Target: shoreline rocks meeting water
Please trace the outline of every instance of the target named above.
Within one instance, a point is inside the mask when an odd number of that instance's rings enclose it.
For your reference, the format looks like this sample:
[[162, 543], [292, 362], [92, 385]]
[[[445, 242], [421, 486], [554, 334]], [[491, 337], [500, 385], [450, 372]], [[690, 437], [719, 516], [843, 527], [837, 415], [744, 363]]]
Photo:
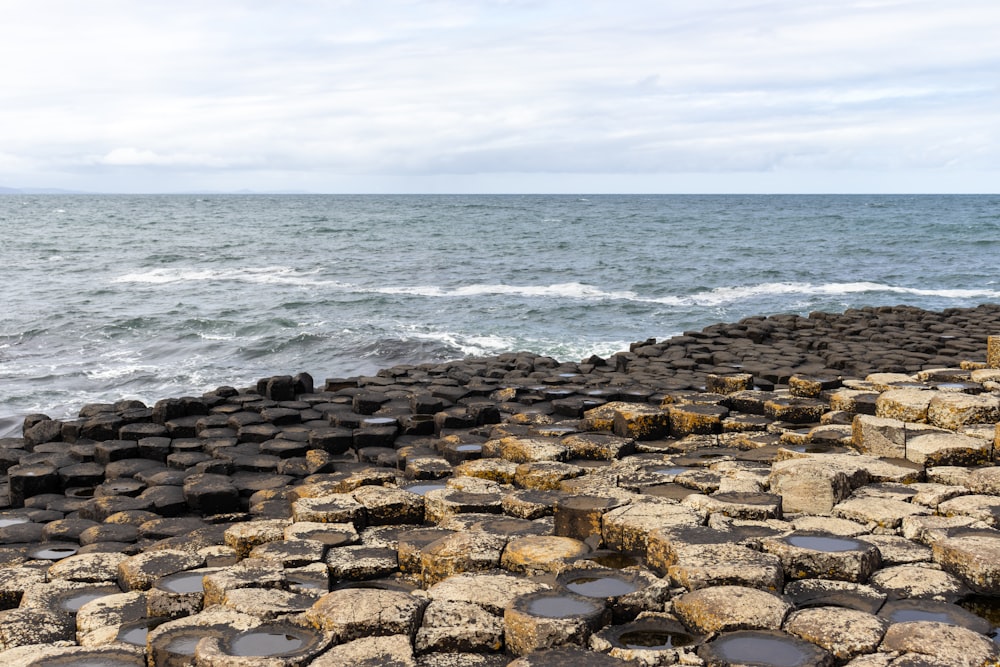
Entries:
[[840, 665], [884, 667], [998, 664], [997, 627], [1000, 623], [1000, 305], [933, 312], [903, 306], [750, 318], [662, 340], [647, 339], [616, 355], [570, 363], [526, 353], [384, 369], [374, 376], [315, 380], [307, 373], [266, 378], [249, 388], [221, 387], [202, 396], [86, 405], [75, 420], [26, 416], [22, 437], [0, 439], [0, 660], [11, 666], [101, 665], [513, 667], [612, 665]]

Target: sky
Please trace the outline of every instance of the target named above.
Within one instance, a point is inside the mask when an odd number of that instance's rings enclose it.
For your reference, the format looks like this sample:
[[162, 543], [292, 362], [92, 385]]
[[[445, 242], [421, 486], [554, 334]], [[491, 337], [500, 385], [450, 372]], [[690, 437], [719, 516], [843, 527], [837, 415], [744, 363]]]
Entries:
[[140, 0], [0, 0], [0, 186], [122, 193], [214, 191], [369, 193], [600, 193], [999, 192], [1000, 177], [1000, 2], [991, 0]]

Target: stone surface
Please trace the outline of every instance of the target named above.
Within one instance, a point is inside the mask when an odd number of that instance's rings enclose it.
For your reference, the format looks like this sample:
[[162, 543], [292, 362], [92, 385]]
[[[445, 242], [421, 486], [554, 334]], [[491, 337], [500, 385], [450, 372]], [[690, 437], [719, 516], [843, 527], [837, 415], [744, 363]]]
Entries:
[[688, 592], [674, 599], [673, 611], [687, 627], [702, 633], [709, 633], [748, 629], [779, 629], [791, 608], [790, 604], [777, 595], [756, 589], [738, 586], [717, 586]]

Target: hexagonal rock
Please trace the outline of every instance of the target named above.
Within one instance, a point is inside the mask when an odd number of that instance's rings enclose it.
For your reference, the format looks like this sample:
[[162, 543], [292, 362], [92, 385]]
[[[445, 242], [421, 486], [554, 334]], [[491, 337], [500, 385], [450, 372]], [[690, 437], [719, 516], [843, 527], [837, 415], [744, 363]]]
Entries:
[[1000, 496], [1000, 466], [990, 466], [970, 471], [967, 483], [968, 488], [975, 493]]
[[239, 491], [227, 475], [207, 474], [194, 474], [185, 479], [183, 489], [184, 497], [191, 509], [204, 515], [229, 513], [239, 511]]
[[837, 504], [848, 498], [853, 489], [852, 479], [845, 471], [832, 468], [822, 461], [811, 458], [795, 458], [777, 462], [772, 467], [769, 484], [771, 491], [782, 497], [782, 507], [784, 512], [811, 514], [818, 515], [829, 515]]
[[511, 540], [503, 551], [500, 564], [503, 568], [516, 573], [533, 575], [560, 571], [566, 568], [572, 560], [579, 558], [590, 552], [590, 548], [582, 541], [568, 537], [548, 536], [528, 536]]
[[602, 518], [607, 512], [624, 504], [620, 499], [587, 495], [573, 495], [559, 498], [556, 502], [553, 511], [553, 518], [554, 522], [553, 533], [558, 536], [568, 537], [585, 541], [593, 535], [600, 535], [602, 531]]
[[661, 533], [654, 533], [651, 539], [650, 567], [666, 576], [675, 584], [690, 590], [715, 586], [742, 586], [780, 592], [785, 579], [778, 556], [763, 553], [729, 541], [703, 544], [673, 544], [662, 552], [656, 542], [656, 536]]
[[556, 461], [544, 461], [519, 464], [515, 473], [514, 482], [520, 488], [540, 490], [558, 490], [564, 480], [576, 478], [585, 474], [585, 470], [578, 466]]
[[886, 594], [871, 586], [835, 580], [815, 579], [805, 579], [790, 582], [785, 586], [784, 595], [797, 609], [830, 606], [853, 609], [870, 614], [876, 614], [887, 600]]
[[290, 522], [285, 519], [276, 519], [274, 520], [260, 520], [235, 524], [226, 529], [224, 536], [225, 543], [234, 550], [239, 558], [246, 558], [255, 547], [268, 543], [284, 539], [284, 531]]
[[456, 514], [469, 513], [491, 513], [498, 514], [502, 513], [502, 495], [498, 493], [471, 493], [455, 489], [437, 489], [427, 492], [424, 496], [425, 521], [436, 523]]
[[774, 420], [798, 424], [819, 422], [823, 414], [829, 410], [829, 406], [824, 402], [816, 399], [796, 397], [777, 397], [764, 402], [764, 415]]
[[938, 466], [974, 466], [988, 463], [992, 453], [992, 441], [953, 433], [933, 433], [913, 437], [906, 442], [905, 453], [906, 459], [927, 467]]
[[399, 635], [364, 637], [332, 647], [310, 663], [311, 667], [343, 667], [347, 665], [356, 665], [360, 667], [416, 667], [410, 635]]
[[921, 435], [936, 433], [951, 433], [953, 432], [926, 424], [913, 423], [887, 417], [864, 415], [856, 415], [852, 422], [852, 445], [861, 452], [874, 456], [890, 458], [905, 458], [908, 441]]
[[952, 430], [957, 430], [963, 426], [973, 424], [997, 423], [1000, 419], [1000, 397], [990, 394], [983, 394], [973, 395], [961, 393], [945, 392], [939, 392], [929, 404], [928, 413], [928, 419], [933, 425]]
[[729, 409], [719, 405], [695, 404], [676, 404], [667, 406], [670, 422], [670, 432], [672, 436], [680, 438], [694, 434], [706, 434], [721, 433], [723, 419], [729, 416]]
[[930, 516], [913, 516], [904, 518], [901, 531], [904, 538], [929, 547], [938, 540], [950, 536], [954, 528], [988, 528], [988, 526], [970, 516], [952, 516], [952, 517], [934, 515]]
[[359, 543], [360, 538], [352, 523], [295, 522], [284, 528], [283, 536], [285, 540], [305, 539], [318, 541], [332, 547]]
[[739, 586], [718, 586], [690, 591], [673, 600], [673, 611], [687, 627], [701, 633], [709, 633], [748, 629], [779, 629], [791, 608], [790, 604], [779, 596], [761, 590]]
[[973, 494], [960, 496], [938, 504], [938, 513], [945, 516], [968, 516], [995, 528], [1000, 522], [1000, 497], [992, 495]]
[[602, 601], [557, 591], [544, 591], [523, 596], [515, 600], [504, 612], [505, 639], [507, 650], [514, 655], [520, 656], [544, 649], [567, 645], [585, 645], [591, 634], [606, 623], [610, 616]]
[[285, 584], [284, 571], [280, 564], [269, 561], [262, 561], [248, 558], [234, 565], [207, 574], [202, 578], [204, 594], [203, 600], [205, 608], [223, 603], [227, 592], [235, 589], [248, 588], [257, 588], [266, 589], [283, 588]]
[[927, 422], [928, 408], [932, 398], [937, 395], [935, 391], [927, 389], [901, 388], [903, 389], [894, 389], [881, 393], [876, 401], [876, 417], [893, 419], [907, 422]]
[[572, 434], [561, 439], [561, 444], [567, 448], [570, 459], [601, 460], [615, 461], [635, 452], [635, 441], [630, 438], [624, 438], [612, 435], [591, 432]]
[[497, 568], [500, 564], [501, 555], [507, 542], [507, 537], [478, 531], [456, 533], [443, 537], [428, 545], [421, 553], [421, 570], [425, 585], [430, 586], [456, 574], [467, 572], [483, 571]]
[[426, 592], [433, 601], [449, 601], [475, 604], [494, 615], [502, 615], [505, 608], [511, 604], [516, 597], [549, 589], [548, 585], [523, 577], [517, 577], [497, 572], [483, 572], [458, 574], [432, 586]]
[[718, 492], [712, 495], [694, 494], [685, 497], [680, 503], [696, 510], [710, 515], [719, 514], [737, 519], [761, 521], [769, 519], [780, 519], [782, 515], [782, 496], [774, 494], [747, 492]]
[[422, 612], [428, 601], [397, 591], [360, 588], [347, 588], [331, 592], [323, 596], [305, 613], [305, 617], [316, 627], [333, 633], [335, 643], [341, 643], [363, 637], [397, 635], [414, 636], [419, 626]]
[[351, 493], [352, 497], [363, 507], [366, 524], [376, 526], [406, 524], [418, 524], [424, 522], [424, 498], [420, 495], [395, 488], [369, 485], [360, 487]]
[[786, 576], [790, 579], [816, 578], [833, 579], [863, 583], [881, 566], [881, 555], [877, 547], [862, 540], [846, 537], [813, 533], [793, 533], [788, 535], [763, 538], [762, 543], [764, 550], [779, 557]]
[[653, 440], [665, 437], [670, 433], [670, 416], [668, 412], [655, 406], [635, 403], [622, 403], [614, 411], [611, 431], [617, 436], [637, 440]]
[[365, 508], [349, 493], [297, 499], [292, 504], [292, 519], [297, 522], [302, 521], [324, 523], [353, 523], [358, 530], [365, 527]]
[[604, 544], [609, 548], [629, 553], [641, 555], [646, 554], [651, 533], [659, 529], [682, 526], [696, 526], [704, 523], [705, 513], [667, 499], [649, 498], [610, 511], [602, 516], [602, 535]]
[[982, 666], [997, 658], [997, 645], [987, 637], [971, 630], [954, 625], [944, 623], [927, 621], [912, 621], [892, 624], [887, 630], [880, 647], [881, 651], [898, 651], [930, 656], [946, 665], [957, 665]]
[[956, 577], [944, 571], [935, 569], [931, 566], [911, 565], [900, 565], [881, 569], [872, 575], [868, 583], [886, 593], [890, 599], [925, 599], [949, 602], [956, 600], [969, 593], [968, 588]]
[[1000, 532], [982, 530], [945, 538], [935, 541], [932, 546], [934, 560], [946, 571], [956, 576], [977, 592], [990, 595], [1000, 595]]
[[518, 464], [505, 459], [495, 458], [484, 458], [465, 461], [454, 467], [454, 473], [456, 477], [462, 476], [479, 478], [503, 484], [512, 484]]
[[903, 519], [908, 516], [931, 514], [929, 509], [912, 503], [884, 498], [872, 497], [865, 498], [852, 498], [838, 504], [834, 508], [832, 514], [837, 517], [890, 529], [896, 529], [900, 527]]
[[484, 455], [491, 449], [497, 452], [497, 456], [506, 460], [517, 464], [538, 461], [565, 461], [568, 456], [568, 449], [555, 438], [525, 437], [507, 436], [485, 443], [483, 447]]
[[156, 580], [162, 577], [182, 571], [198, 568], [205, 565], [205, 557], [199, 554], [176, 550], [146, 551], [130, 557], [118, 564], [118, 584], [124, 591], [143, 590], [148, 590]]
[[[507, 664], [507, 667], [621, 667], [630, 666], [635, 664], [610, 655], [576, 647], [561, 647], [536, 652], [523, 656]], [[447, 664], [441, 667], [452, 667]], [[479, 667], [474, 664], [468, 667]], [[465, 667], [465, 665], [459, 666], [454, 667]]]
[[47, 573], [49, 580], [60, 579], [84, 582], [108, 582], [117, 581], [119, 564], [128, 558], [125, 554], [110, 552], [97, 552], [99, 553], [78, 554], [62, 559], [49, 567]]
[[388, 576], [394, 573], [398, 567], [396, 551], [388, 548], [357, 545], [329, 549], [323, 559], [327, 566], [330, 576], [338, 580], [348, 580], [355, 581], [371, 579]]
[[876, 651], [889, 625], [888, 621], [872, 614], [857, 610], [831, 606], [797, 610], [791, 613], [784, 624], [784, 630], [821, 647], [831, 653], [837, 660], [846, 661], [858, 655]]
[[48, 644], [61, 641], [72, 641], [75, 637], [75, 628], [72, 615], [39, 609], [12, 609], [0, 612], [0, 650], [11, 649], [20, 646], [36, 644]]
[[504, 625], [501, 619], [491, 614], [478, 605], [464, 602], [440, 600], [432, 602], [425, 608], [421, 625], [417, 632], [414, 644], [417, 653], [440, 652], [495, 652], [502, 649], [504, 637]]

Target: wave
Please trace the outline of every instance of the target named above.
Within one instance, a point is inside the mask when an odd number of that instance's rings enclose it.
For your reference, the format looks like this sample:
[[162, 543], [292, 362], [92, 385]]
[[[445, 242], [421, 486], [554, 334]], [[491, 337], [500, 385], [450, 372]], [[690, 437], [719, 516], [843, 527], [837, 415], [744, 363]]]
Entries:
[[717, 288], [687, 297], [669, 297], [655, 300], [662, 303], [682, 305], [715, 306], [771, 296], [841, 296], [857, 294], [882, 293], [899, 294], [947, 299], [1000, 299], [1000, 291], [987, 289], [928, 289], [904, 287], [871, 282], [830, 283], [820, 284], [789, 282], [775, 282], [743, 286]]
[[186, 268], [156, 268], [122, 275], [112, 279], [111, 283], [122, 284], [145, 284], [158, 285], [183, 282], [241, 282], [255, 284], [299, 285], [306, 286], [340, 285], [340, 283], [314, 278], [322, 269], [315, 269], [306, 271], [284, 266], [270, 266], [255, 268], [208, 269]]
[[576, 282], [542, 285], [512, 285], [500, 283], [494, 284], [474, 284], [450, 289], [432, 285], [388, 287], [374, 289], [373, 292], [382, 294], [436, 297], [464, 297], [490, 295], [519, 296], [536, 298], [541, 297], [551, 297], [590, 300], [637, 300], [641, 298], [632, 291], [606, 291], [594, 286]]

